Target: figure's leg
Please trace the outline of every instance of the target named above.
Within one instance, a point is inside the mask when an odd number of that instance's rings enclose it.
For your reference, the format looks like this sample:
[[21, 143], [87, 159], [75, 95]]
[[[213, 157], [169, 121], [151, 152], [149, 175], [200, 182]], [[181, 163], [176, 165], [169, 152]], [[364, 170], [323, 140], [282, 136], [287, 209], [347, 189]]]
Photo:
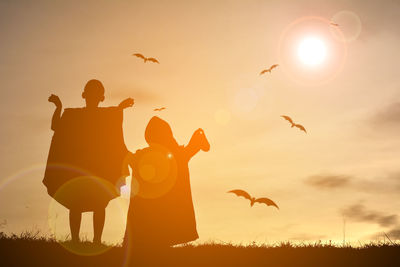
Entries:
[[94, 236], [93, 243], [97, 244], [101, 244], [101, 238], [105, 222], [105, 208], [103, 208], [101, 209], [95, 210], [93, 214], [93, 220]]
[[76, 243], [79, 242], [79, 234], [81, 222], [82, 213], [79, 211], [74, 210], [70, 210], [69, 214], [69, 218], [71, 234], [72, 242]]

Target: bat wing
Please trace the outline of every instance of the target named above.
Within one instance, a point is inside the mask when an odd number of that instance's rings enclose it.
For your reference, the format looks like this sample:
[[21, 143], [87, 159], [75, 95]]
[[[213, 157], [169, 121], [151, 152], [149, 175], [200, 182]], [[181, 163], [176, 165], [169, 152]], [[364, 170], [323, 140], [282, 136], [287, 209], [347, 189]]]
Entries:
[[261, 76], [263, 74], [269, 71], [265, 69], [266, 70], [262, 70], [260, 73]]
[[286, 120], [289, 121], [292, 125], [293, 123], [293, 121], [289, 116], [283, 115], [280, 116], [282, 117]]
[[295, 124], [295, 128], [296, 127], [305, 132], [306, 134], [307, 132], [305, 128], [303, 128], [305, 127], [299, 124]]
[[275, 202], [268, 198], [257, 198], [255, 201], [255, 202], [267, 204], [265, 205], [270, 206], [275, 206], [278, 210], [279, 208]]
[[237, 195], [237, 196], [241, 196], [245, 198], [246, 199], [251, 200], [251, 196], [245, 191], [243, 190], [239, 190], [239, 189], [237, 190], [232, 190], [227, 192], [229, 193], [233, 193]]
[[166, 107], [162, 107], [161, 109], [160, 107], [160, 111], [166, 109]]
[[278, 64], [275, 64], [270, 67], [271, 70], [279, 66]]
[[152, 62], [160, 64], [159, 63], [159, 61], [157, 59], [153, 58], [148, 58], [147, 60]]
[[157, 108], [152, 111], [159, 111], [159, 109]]
[[141, 58], [145, 60], [147, 58], [145, 57], [141, 54], [140, 53], [136, 53], [132, 55], [140, 58]]

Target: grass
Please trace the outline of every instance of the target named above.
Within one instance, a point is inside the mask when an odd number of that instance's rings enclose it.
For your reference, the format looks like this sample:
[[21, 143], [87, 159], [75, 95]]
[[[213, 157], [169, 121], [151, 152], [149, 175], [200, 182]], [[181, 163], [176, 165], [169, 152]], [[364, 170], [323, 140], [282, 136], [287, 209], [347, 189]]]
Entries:
[[[185, 245], [173, 248], [159, 249], [150, 248], [145, 250], [129, 252], [121, 246], [112, 246], [104, 245], [96, 247], [88, 242], [84, 242], [78, 246], [72, 246], [70, 242], [58, 242], [51, 238], [42, 237], [37, 233], [26, 232], [19, 235], [7, 235], [0, 232], [0, 266], [94, 266], [98, 267], [125, 266], [297, 266], [400, 266], [400, 245], [395, 243], [374, 243], [366, 244], [360, 247], [341, 247], [329, 244], [317, 243], [296, 245], [289, 242], [285, 242], [272, 246], [260, 246], [255, 244], [247, 246], [211, 243], [199, 245]], [[80, 252], [79, 254], [70, 251]]]

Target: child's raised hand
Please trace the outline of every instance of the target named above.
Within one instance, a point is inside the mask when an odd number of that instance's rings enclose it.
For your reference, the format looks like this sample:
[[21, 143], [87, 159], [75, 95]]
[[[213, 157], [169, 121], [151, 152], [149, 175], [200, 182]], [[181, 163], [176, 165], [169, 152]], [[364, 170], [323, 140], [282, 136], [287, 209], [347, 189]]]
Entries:
[[119, 104], [120, 109], [121, 108], [124, 109], [130, 107], [132, 107], [134, 104], [134, 99], [132, 98], [128, 98], [124, 100]]
[[210, 150], [210, 145], [207, 139], [203, 129], [199, 128], [194, 133], [191, 140], [189, 141], [193, 142], [192, 141], [198, 145], [201, 150], [206, 152]]
[[62, 107], [62, 103], [59, 97], [53, 94], [52, 93], [48, 99], [48, 101], [54, 103], [57, 108], [61, 108]]

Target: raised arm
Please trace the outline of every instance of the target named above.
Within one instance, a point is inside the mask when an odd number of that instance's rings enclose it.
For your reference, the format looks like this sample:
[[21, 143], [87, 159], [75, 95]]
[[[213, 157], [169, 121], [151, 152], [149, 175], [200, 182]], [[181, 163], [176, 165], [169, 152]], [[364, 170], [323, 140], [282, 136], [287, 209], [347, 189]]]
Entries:
[[124, 109], [130, 107], [132, 107], [134, 104], [134, 99], [132, 98], [128, 98], [124, 100], [117, 106], [120, 108]]
[[48, 101], [54, 103], [56, 107], [55, 111], [54, 111], [52, 119], [51, 128], [54, 132], [55, 131], [60, 120], [61, 116], [62, 107], [62, 103], [58, 96], [57, 96], [53, 94], [48, 98]]
[[187, 146], [185, 148], [184, 147], [186, 156], [190, 159], [201, 150], [205, 151], [205, 152], [209, 151], [210, 147], [210, 145], [205, 135], [204, 131], [200, 128], [194, 132]]

